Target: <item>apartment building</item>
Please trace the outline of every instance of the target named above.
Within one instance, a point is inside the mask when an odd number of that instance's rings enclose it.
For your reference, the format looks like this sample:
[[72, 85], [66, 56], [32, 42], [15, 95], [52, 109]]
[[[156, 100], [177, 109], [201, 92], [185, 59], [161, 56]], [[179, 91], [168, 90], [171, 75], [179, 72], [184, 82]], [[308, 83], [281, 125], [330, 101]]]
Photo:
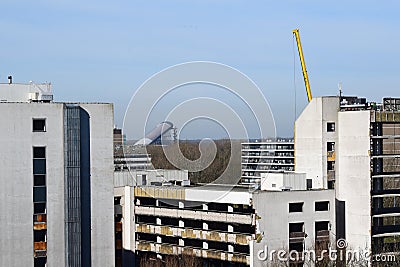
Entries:
[[191, 255], [201, 259], [203, 266], [265, 266], [265, 262], [259, 259], [259, 251], [265, 248], [276, 249], [296, 250], [300, 253], [306, 248], [310, 248], [317, 242], [322, 242], [326, 245], [335, 238], [335, 209], [334, 190], [306, 190], [304, 181], [304, 187], [296, 191], [281, 191], [251, 190], [244, 186], [211, 185], [202, 187], [186, 186], [119, 186], [115, 188], [115, 210], [121, 211], [116, 216], [116, 229], [119, 229], [117, 242], [121, 248], [122, 260], [119, 259], [119, 266], [129, 266], [134, 260], [140, 267], [140, 258], [149, 257], [155, 260], [159, 258], [164, 259], [172, 255]]
[[1, 162], [0, 209], [2, 213], [1, 219], [0, 266], [114, 266], [113, 215], [113, 108], [112, 104], [68, 103], [53, 102], [51, 84], [15, 84], [11, 82], [7, 84], [0, 84], [0, 111], [3, 115], [0, 126]]
[[241, 165], [242, 173], [241, 184], [259, 184], [261, 180], [261, 173], [278, 172], [294, 172], [294, 140], [290, 139], [279, 139], [277, 140], [258, 140], [242, 143], [241, 152]]
[[337, 231], [337, 238], [345, 238], [351, 247], [370, 250], [374, 253], [387, 252], [397, 252], [400, 244], [400, 209], [399, 204], [400, 180], [400, 99], [390, 98], [384, 98], [381, 104], [373, 102], [367, 102], [365, 98], [336, 96], [314, 98], [296, 121], [295, 130], [295, 143], [296, 171], [307, 173], [307, 178], [312, 180], [312, 188], [334, 188], [336, 193]]

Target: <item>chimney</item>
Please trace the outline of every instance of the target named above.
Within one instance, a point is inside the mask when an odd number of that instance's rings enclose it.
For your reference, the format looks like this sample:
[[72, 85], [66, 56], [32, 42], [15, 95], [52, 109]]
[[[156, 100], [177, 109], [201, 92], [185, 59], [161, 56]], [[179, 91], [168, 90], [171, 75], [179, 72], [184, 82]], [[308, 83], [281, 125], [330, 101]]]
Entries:
[[11, 84], [12, 84], [12, 76], [10, 76], [12, 75], [8, 76], [8, 83]]

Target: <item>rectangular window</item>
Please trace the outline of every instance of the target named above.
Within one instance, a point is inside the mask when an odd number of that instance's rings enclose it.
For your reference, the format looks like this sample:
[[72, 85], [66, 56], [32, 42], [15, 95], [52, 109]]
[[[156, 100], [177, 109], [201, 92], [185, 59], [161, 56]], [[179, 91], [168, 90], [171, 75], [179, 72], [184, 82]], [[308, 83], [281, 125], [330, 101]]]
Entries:
[[45, 147], [34, 147], [33, 150], [33, 158], [38, 159], [42, 159], [46, 158]]
[[306, 182], [307, 190], [311, 190], [312, 188], [312, 179], [306, 179]]
[[328, 142], [327, 145], [327, 152], [334, 152], [335, 150], [335, 142]]
[[34, 175], [34, 186], [45, 186], [46, 184], [46, 180], [45, 175]]
[[46, 187], [44, 186], [38, 186], [33, 188], [33, 202], [46, 202]]
[[327, 170], [330, 171], [334, 171], [335, 169], [335, 162], [333, 161], [328, 161], [327, 164]]
[[45, 267], [47, 262], [47, 258], [45, 257], [36, 257], [38, 258], [34, 258], [34, 267]]
[[44, 202], [40, 203], [34, 203], [34, 214], [42, 214], [46, 213], [46, 203]]
[[42, 174], [42, 175], [46, 173], [46, 160], [44, 159], [34, 159], [33, 162], [33, 174]]
[[328, 122], [327, 125], [327, 132], [335, 132], [335, 123], [333, 122]]
[[297, 202], [299, 203], [289, 203], [289, 213], [300, 212], [304, 211], [303, 210], [303, 204], [305, 203], [301, 202]]
[[46, 130], [46, 119], [33, 119], [33, 132], [45, 132]]
[[289, 233], [304, 232], [304, 222], [300, 222], [302, 223], [289, 223]]
[[46, 240], [46, 230], [35, 230], [34, 233], [34, 242], [45, 242]]
[[329, 201], [317, 201], [319, 202], [315, 202], [315, 211], [328, 211], [329, 209]]
[[316, 236], [319, 234], [317, 233], [321, 231], [325, 231], [329, 230], [329, 221], [318, 221], [320, 222], [315, 222], [315, 226]]

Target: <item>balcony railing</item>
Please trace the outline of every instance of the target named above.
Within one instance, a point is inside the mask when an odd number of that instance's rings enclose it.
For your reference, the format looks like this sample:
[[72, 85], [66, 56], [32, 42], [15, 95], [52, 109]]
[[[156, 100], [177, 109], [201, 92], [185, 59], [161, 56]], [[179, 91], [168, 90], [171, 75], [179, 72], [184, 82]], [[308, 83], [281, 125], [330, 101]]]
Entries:
[[255, 218], [250, 214], [227, 213], [221, 212], [212, 212], [196, 210], [185, 210], [170, 208], [149, 207], [141, 206], [135, 206], [135, 213], [139, 215], [160, 216], [178, 218], [188, 219], [192, 219], [206, 221], [221, 221], [234, 223], [249, 224], [254, 224]]

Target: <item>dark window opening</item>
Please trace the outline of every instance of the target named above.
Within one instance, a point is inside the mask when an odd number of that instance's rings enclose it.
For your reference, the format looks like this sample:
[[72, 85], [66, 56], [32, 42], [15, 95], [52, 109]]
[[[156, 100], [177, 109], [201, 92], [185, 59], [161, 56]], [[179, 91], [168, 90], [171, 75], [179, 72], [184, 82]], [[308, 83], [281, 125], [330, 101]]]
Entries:
[[47, 258], [45, 257], [37, 257], [39, 258], [34, 258], [34, 267], [45, 267], [47, 262]]
[[46, 240], [46, 232], [48, 231], [44, 230], [35, 230], [34, 233], [34, 242], [45, 242]]
[[335, 187], [335, 182], [333, 181], [328, 181], [328, 189], [334, 189]]
[[327, 125], [327, 132], [335, 132], [335, 123], [333, 122], [328, 122]]
[[307, 191], [308, 190], [312, 189], [312, 179], [306, 179], [307, 186], [306, 184], [307, 187]]
[[185, 227], [191, 228], [202, 229], [203, 227], [203, 223], [202, 221], [192, 220], [186, 220], [185, 223]]
[[46, 184], [46, 180], [45, 175], [34, 175], [34, 186], [45, 186]]
[[220, 250], [224, 251], [228, 251], [228, 244], [223, 242], [208, 241], [208, 249]]
[[293, 251], [302, 252], [303, 250], [303, 242], [298, 242], [296, 243], [289, 243], [289, 251]]
[[321, 222], [316, 222], [315, 225], [315, 230], [317, 234], [315, 235], [317, 236], [319, 231], [324, 231], [329, 230], [329, 221], [319, 221]]
[[42, 203], [44, 202], [40, 203], [34, 203], [34, 214], [42, 214], [46, 213], [46, 203]]
[[299, 202], [297, 203], [289, 203], [289, 213], [300, 212], [304, 211], [303, 210], [303, 206], [304, 204], [303, 202]]
[[33, 202], [46, 202], [46, 188], [45, 186], [41, 186], [39, 187], [34, 187], [33, 190]]
[[38, 159], [42, 159], [46, 158], [45, 147], [33, 147], [33, 158]]
[[44, 159], [33, 159], [33, 174], [45, 174], [46, 172], [46, 160]]
[[328, 161], [327, 163], [327, 167], [328, 171], [334, 171], [335, 169], [335, 162], [333, 161]]
[[300, 223], [289, 223], [289, 233], [298, 232], [304, 232], [304, 223], [302, 222]]
[[327, 145], [327, 152], [334, 152], [335, 150], [335, 142], [328, 142]]
[[136, 221], [137, 223], [152, 224], [156, 224], [156, 217], [152, 216], [141, 215], [137, 215], [136, 217]]
[[208, 229], [210, 230], [225, 231], [225, 232], [228, 231], [228, 224], [219, 222], [208, 222]]
[[46, 130], [46, 120], [44, 119], [33, 119], [33, 132], [45, 132]]
[[235, 232], [240, 233], [244, 233], [251, 234], [255, 233], [255, 227], [249, 224], [233, 224], [234, 233]]
[[320, 202], [315, 202], [315, 211], [328, 211], [329, 209], [329, 201], [318, 201]]
[[195, 247], [202, 248], [203, 246], [203, 242], [202, 240], [194, 239], [184, 239], [185, 248], [186, 246], [191, 247]]
[[120, 205], [121, 203], [120, 204], [121, 198], [122, 197], [114, 197], [114, 205]]
[[234, 244], [233, 247], [234, 247], [234, 251], [237, 252], [241, 253], [250, 254], [250, 247], [247, 245], [240, 245]]
[[162, 243], [165, 244], [171, 244], [178, 245], [179, 243], [179, 237], [173, 236], [162, 236], [161, 239]]
[[[136, 202], [135, 200], [136, 205], [145, 206], [150, 206], [155, 207], [156, 205], [156, 200], [155, 198], [140, 197], [136, 198]], [[160, 205], [160, 200], [159, 203]]]
[[162, 223], [163, 225], [174, 226], [179, 226], [179, 220], [178, 218], [166, 217], [164, 218], [162, 218]]
[[155, 242], [157, 241], [157, 236], [153, 234], [141, 233], [137, 233], [136, 235], [136, 239], [139, 240]]

